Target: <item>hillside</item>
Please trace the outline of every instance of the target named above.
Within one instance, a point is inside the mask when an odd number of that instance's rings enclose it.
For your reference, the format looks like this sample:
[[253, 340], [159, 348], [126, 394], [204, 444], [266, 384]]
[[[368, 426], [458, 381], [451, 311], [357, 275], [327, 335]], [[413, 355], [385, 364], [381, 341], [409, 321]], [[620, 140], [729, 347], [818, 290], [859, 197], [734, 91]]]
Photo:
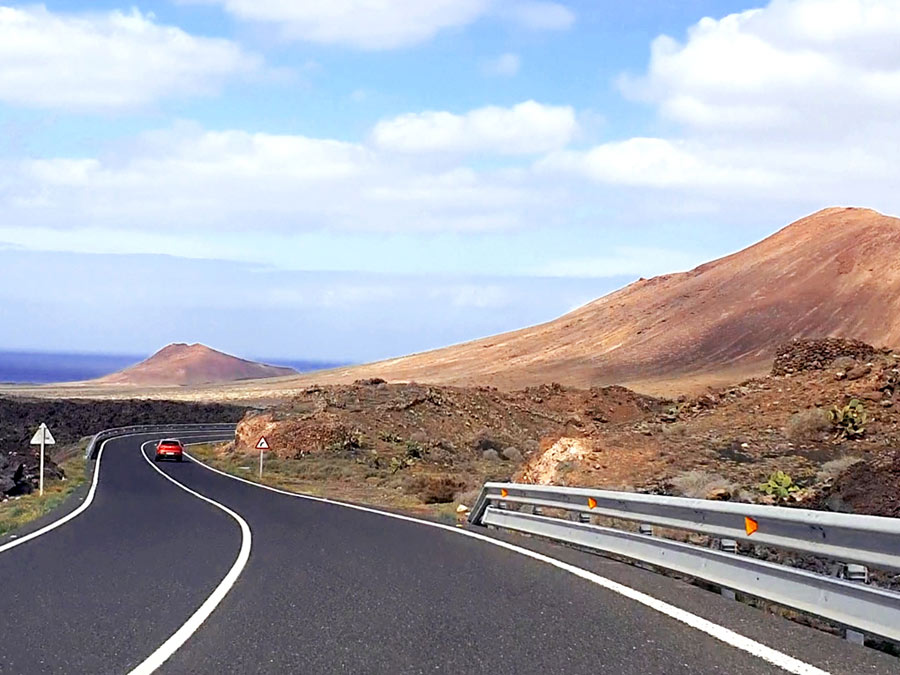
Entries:
[[167, 346], [144, 361], [116, 373], [97, 379], [95, 383], [107, 385], [154, 386], [194, 385], [276, 377], [297, 374], [292, 368], [273, 366], [238, 358], [215, 350], [201, 344], [191, 344], [176, 343]]
[[463, 344], [368, 365], [307, 376], [302, 381], [346, 383], [358, 378], [380, 377], [390, 381], [413, 381], [462, 385], [487, 384], [509, 389], [551, 382], [583, 387], [619, 383], [652, 392], [670, 393], [738, 380], [767, 372], [777, 345], [798, 337], [850, 336], [877, 345], [900, 345], [900, 220], [867, 209], [829, 208], [800, 220], [753, 246], [686, 272], [638, 281], [549, 323]]

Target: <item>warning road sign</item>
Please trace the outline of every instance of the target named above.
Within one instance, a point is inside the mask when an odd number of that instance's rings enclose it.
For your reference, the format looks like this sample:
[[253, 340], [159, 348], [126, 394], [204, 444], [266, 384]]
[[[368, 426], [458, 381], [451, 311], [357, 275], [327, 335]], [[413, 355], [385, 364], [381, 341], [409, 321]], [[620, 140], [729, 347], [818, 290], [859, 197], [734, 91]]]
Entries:
[[259, 439], [255, 449], [262, 450], [266, 450], [270, 449], [267, 441], [264, 436]]
[[30, 442], [31, 445], [51, 445], [56, 443], [49, 429], [44, 422], [40, 426], [33, 436]]

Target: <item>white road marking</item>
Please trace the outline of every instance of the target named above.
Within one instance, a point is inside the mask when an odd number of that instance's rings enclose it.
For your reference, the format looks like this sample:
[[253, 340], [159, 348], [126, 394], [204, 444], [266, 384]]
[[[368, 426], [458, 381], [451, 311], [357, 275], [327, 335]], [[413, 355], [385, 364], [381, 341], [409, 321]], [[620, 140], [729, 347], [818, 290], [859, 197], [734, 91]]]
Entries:
[[[50, 532], [74, 519], [89, 508], [94, 498], [99, 480], [101, 460], [106, 443], [116, 440], [138, 436], [144, 436], [155, 432], [140, 432], [142, 433], [128, 434], [117, 436], [104, 440], [101, 444], [94, 469], [91, 486], [82, 504], [72, 511], [64, 516], [35, 531], [0, 546], [0, 554]], [[208, 435], [212, 432], [189, 432], [193, 434], [202, 433]]]
[[830, 675], [828, 672], [749, 638], [727, 628], [654, 597], [587, 570], [525, 548], [464, 529], [371, 508], [283, 490], [235, 476], [208, 465], [188, 454], [193, 461], [211, 471], [237, 481], [286, 496], [330, 504], [346, 508], [437, 528], [474, 539], [512, 551], [558, 568], [639, 603], [704, 633], [722, 642], [752, 655], [795, 675]]
[[32, 540], [53, 530], [61, 526], [75, 518], [86, 510], [91, 504], [94, 498], [98, 484], [101, 460], [106, 443], [113, 439], [107, 439], [101, 443], [93, 475], [90, 489], [82, 504], [72, 511], [59, 519], [37, 530], [1, 546], [0, 547], [0, 553], [8, 550]]
[[251, 530], [245, 520], [239, 515], [227, 507], [187, 487], [161, 470], [147, 456], [144, 449], [152, 440], [141, 445], [141, 453], [149, 465], [162, 476], [190, 494], [218, 508], [233, 518], [240, 526], [242, 541], [239, 553], [232, 567], [213, 592], [183, 625], [146, 659], [132, 670], [129, 675], [150, 675], [169, 658], [195, 633], [221, 602], [233, 586], [247, 564], [250, 554], [252, 542]]

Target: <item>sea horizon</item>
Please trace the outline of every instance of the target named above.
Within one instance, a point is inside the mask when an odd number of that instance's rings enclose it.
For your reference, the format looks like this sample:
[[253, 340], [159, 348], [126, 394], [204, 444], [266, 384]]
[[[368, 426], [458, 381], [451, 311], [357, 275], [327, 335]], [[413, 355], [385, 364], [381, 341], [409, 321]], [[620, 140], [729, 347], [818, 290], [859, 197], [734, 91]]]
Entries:
[[[116, 372], [146, 359], [149, 355], [99, 353], [60, 352], [10, 349], [0, 351], [0, 384], [46, 384], [83, 381], [98, 378]], [[252, 360], [271, 365], [292, 367], [299, 372], [306, 372], [343, 366], [352, 364], [348, 361], [327, 361], [275, 358], [260, 358], [248, 357]]]

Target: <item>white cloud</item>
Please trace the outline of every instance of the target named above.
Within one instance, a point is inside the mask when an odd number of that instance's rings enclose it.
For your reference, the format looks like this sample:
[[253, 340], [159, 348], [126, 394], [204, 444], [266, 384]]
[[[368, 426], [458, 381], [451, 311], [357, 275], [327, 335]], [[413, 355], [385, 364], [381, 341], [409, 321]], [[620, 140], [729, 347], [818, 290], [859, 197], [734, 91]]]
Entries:
[[491, 76], [508, 77], [515, 76], [519, 72], [521, 64], [521, 60], [518, 54], [512, 53], [504, 53], [494, 59], [489, 60], [484, 64], [483, 69], [484, 73]]
[[94, 110], [138, 107], [172, 96], [192, 96], [214, 93], [232, 76], [257, 70], [262, 61], [228, 40], [192, 36], [178, 28], [157, 24], [152, 17], [134, 10], [129, 14], [116, 13], [81, 15], [54, 14], [40, 5], [24, 8], [0, 7], [0, 101], [16, 105], [73, 110]]
[[767, 6], [715, 19], [706, 17], [689, 29], [683, 41], [660, 35], [652, 44], [650, 62], [646, 74], [621, 78], [620, 84], [627, 97], [654, 104], [671, 132], [667, 137], [614, 140], [589, 149], [557, 151], [535, 163], [540, 172], [580, 175], [598, 184], [632, 186], [641, 209], [657, 209], [659, 200], [645, 196], [651, 191], [733, 212], [738, 198], [745, 203], [795, 205], [792, 215], [831, 204], [860, 204], [895, 213], [899, 207], [894, 177], [900, 131], [895, 122], [900, 112], [900, 50], [896, 49], [900, 26], [900, 0], [773, 0]]
[[777, 182], [778, 176], [761, 168], [748, 167], [737, 164], [730, 166], [716, 159], [707, 147], [657, 138], [632, 138], [627, 140], [599, 145], [587, 151], [562, 151], [550, 154], [535, 164], [539, 171], [558, 171], [579, 173], [599, 182], [615, 184], [666, 188], [761, 187]]
[[326, 2], [285, 2], [281, 0], [182, 0], [221, 5], [227, 12], [243, 20], [272, 24], [287, 38], [325, 44], [336, 44], [365, 49], [389, 49], [414, 45], [427, 41], [443, 30], [464, 27], [486, 16], [494, 14], [528, 28], [536, 30], [568, 28], [574, 20], [572, 13], [558, 3], [532, 0], [330, 0]]
[[575, 113], [571, 107], [543, 105], [534, 101], [527, 101], [508, 108], [491, 106], [474, 110], [462, 115], [444, 112], [411, 113], [377, 123], [373, 133], [373, 141], [379, 148], [404, 153], [446, 153], [491, 152], [510, 155], [539, 153], [563, 147], [568, 144], [578, 131]]
[[513, 171], [475, 171], [466, 167], [412, 166], [362, 144], [298, 136], [232, 131], [207, 131], [189, 124], [145, 134], [135, 141], [100, 157], [35, 159], [0, 162], [0, 227], [115, 228], [149, 231], [181, 230], [190, 231], [211, 227], [230, 230], [297, 231], [319, 229], [396, 231], [485, 230], [518, 227], [528, 212], [539, 208], [542, 199]]
[[767, 7], [730, 15], [720, 19], [705, 18], [691, 28], [684, 44], [668, 36], [659, 36], [652, 45], [650, 67], [643, 77], [622, 79], [622, 88], [629, 96], [658, 103], [666, 117], [702, 129], [751, 129], [770, 134], [783, 130], [803, 133], [844, 132], [856, 117], [864, 121], [893, 119], [900, 111], [900, 52], [897, 48], [897, 37], [900, 33], [900, 0], [773, 0]]

